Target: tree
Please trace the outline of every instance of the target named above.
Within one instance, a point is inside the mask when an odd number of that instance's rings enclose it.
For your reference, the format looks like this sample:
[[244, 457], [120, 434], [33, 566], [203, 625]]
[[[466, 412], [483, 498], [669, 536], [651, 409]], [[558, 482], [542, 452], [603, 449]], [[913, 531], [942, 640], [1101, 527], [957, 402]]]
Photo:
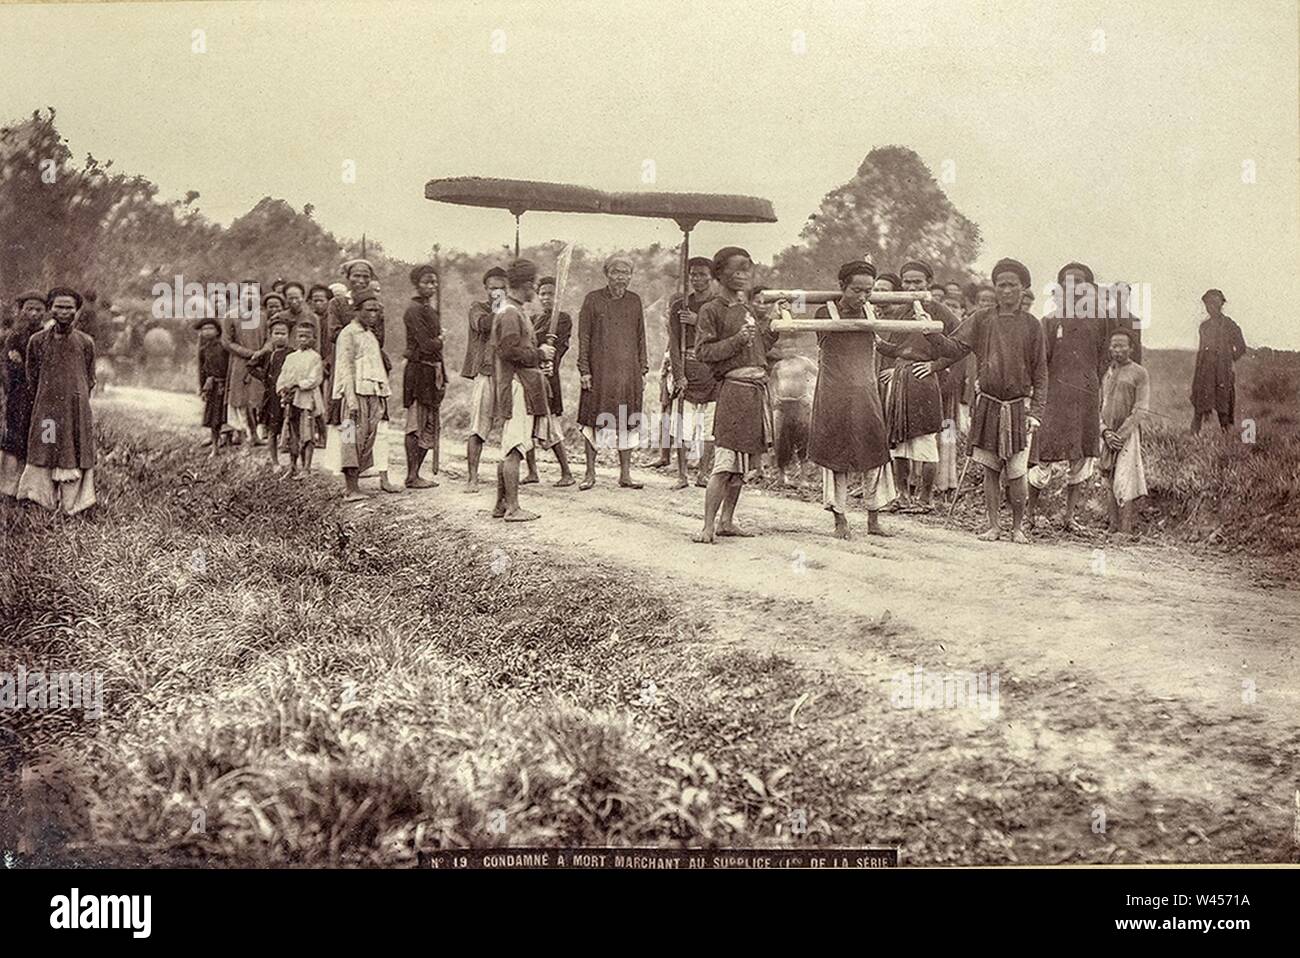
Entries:
[[894, 270], [909, 258], [929, 261], [938, 279], [964, 281], [974, 275], [973, 264], [982, 243], [978, 226], [955, 208], [917, 153], [901, 146], [885, 146], [870, 151], [851, 180], [827, 194], [800, 234], [800, 242], [778, 253], [773, 263], [774, 284], [786, 287], [820, 288], [832, 285], [839, 264], [866, 257], [881, 271]]

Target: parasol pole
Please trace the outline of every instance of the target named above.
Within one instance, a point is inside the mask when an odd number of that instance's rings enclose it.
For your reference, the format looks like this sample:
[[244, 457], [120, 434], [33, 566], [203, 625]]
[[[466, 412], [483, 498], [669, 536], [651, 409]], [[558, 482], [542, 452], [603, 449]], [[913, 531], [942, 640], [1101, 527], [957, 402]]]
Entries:
[[[677, 224], [682, 231], [681, 264], [682, 299], [678, 309], [680, 311], [688, 309], [690, 289], [689, 282], [690, 235], [698, 220], [677, 219]], [[672, 414], [679, 424], [684, 418], [684, 390], [671, 404]], [[683, 359], [683, 376], [685, 368], [685, 357], [687, 349], [687, 333], [686, 324], [680, 323], [679, 349]], [[678, 384], [674, 382], [672, 386], [675, 393]]]

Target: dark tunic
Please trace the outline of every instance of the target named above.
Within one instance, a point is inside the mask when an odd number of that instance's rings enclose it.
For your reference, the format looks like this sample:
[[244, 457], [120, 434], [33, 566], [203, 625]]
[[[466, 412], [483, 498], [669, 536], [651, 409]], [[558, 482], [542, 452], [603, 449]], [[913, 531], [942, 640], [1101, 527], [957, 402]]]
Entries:
[[647, 369], [646, 336], [641, 298], [635, 293], [627, 290], [619, 299], [612, 298], [607, 287], [587, 293], [579, 314], [579, 345], [578, 368], [580, 375], [591, 376], [591, 388], [582, 390], [578, 418], [579, 425], [596, 428], [601, 416], [609, 417], [604, 421], [630, 422], [632, 415], [641, 415], [643, 400], [643, 377]]
[[1199, 413], [1215, 412], [1233, 418], [1235, 411], [1235, 376], [1233, 363], [1246, 352], [1246, 345], [1240, 327], [1230, 317], [1207, 318], [1199, 327], [1199, 345], [1191, 391], [1191, 401], [1195, 411]]
[[[28, 378], [34, 393], [27, 452], [27, 464], [44, 468], [91, 469], [95, 462], [90, 392], [94, 382], [94, 342], [89, 336], [74, 329], [66, 335], [58, 334], [56, 325], [32, 335], [27, 348], [27, 364]], [[51, 431], [53, 442], [46, 441]], [[47, 431], [46, 422], [53, 424]]]
[[[0, 448], [20, 459], [25, 459], [32, 406], [32, 395], [26, 371], [25, 359], [28, 341], [41, 327], [40, 323], [21, 323], [4, 336], [2, 363], [6, 396], [4, 433], [0, 440]], [[9, 355], [10, 351], [16, 352], [24, 358], [15, 363]]]
[[462, 377], [473, 380], [479, 375], [492, 375], [495, 370], [490, 341], [493, 323], [493, 314], [489, 303], [473, 302], [469, 309], [466, 354], [461, 373]]
[[198, 374], [199, 388], [204, 397], [203, 426], [210, 429], [220, 429], [226, 421], [226, 378], [228, 366], [226, 351], [218, 339], [200, 345], [198, 352]]
[[[545, 416], [547, 411], [545, 378], [539, 369], [542, 359], [532, 324], [524, 314], [521, 303], [513, 299], [507, 299], [506, 304], [496, 316], [493, 328], [491, 344], [494, 361], [497, 396], [496, 407], [499, 418], [509, 419], [516, 415]], [[513, 383], [517, 379], [523, 388], [525, 408], [521, 410], [513, 408]]]
[[[917, 363], [934, 362], [942, 358], [955, 361], [962, 356], [961, 347], [945, 336], [909, 332], [886, 334], [878, 338], [875, 348], [880, 355], [893, 362], [893, 375], [887, 393], [888, 399], [884, 411], [891, 447], [915, 438], [936, 433], [943, 429], [944, 407], [939, 371], [919, 380], [913, 371]], [[959, 324], [956, 316], [941, 303], [923, 303], [922, 308], [930, 317], [942, 323], [944, 334], [951, 334]], [[903, 305], [890, 313], [897, 318], [911, 319], [915, 316], [910, 305]]]
[[[811, 418], [808, 459], [833, 472], [865, 472], [890, 462], [890, 450], [877, 383], [875, 353], [877, 338], [873, 331], [818, 333], [819, 355], [818, 375]], [[837, 304], [841, 318], [867, 318], [864, 306], [852, 312]], [[831, 315], [826, 305], [815, 312], [815, 318], [826, 319]]]
[[[978, 392], [971, 414], [970, 447], [994, 451], [999, 449], [1000, 402], [988, 402], [987, 397], [1004, 402], [1029, 397], [1028, 410], [1017, 404], [1011, 427], [1011, 452], [1022, 450], [1027, 442], [1026, 413], [1041, 421], [1047, 397], [1047, 369], [1045, 339], [1041, 323], [1022, 308], [1011, 314], [998, 313], [998, 306], [978, 310], [960, 324], [950, 338], [975, 356], [975, 376]], [[939, 359], [937, 365], [947, 365], [947, 359]]]
[[329, 425], [341, 425], [341, 400], [332, 398], [337, 340], [340, 332], [352, 322], [352, 307], [345, 295], [338, 295], [328, 301], [321, 341], [321, 351], [325, 378], [322, 389], [328, 408], [326, 420]]
[[[686, 382], [684, 397], [686, 401], [699, 404], [716, 401], [719, 384], [713, 377], [709, 365], [696, 358], [689, 358], [686, 353], [694, 350], [698, 333], [698, 327], [682, 323], [678, 315], [683, 301], [680, 294], [672, 298], [668, 311], [668, 341], [673, 380], [675, 384]], [[698, 315], [704, 304], [711, 298], [708, 293], [698, 294], [691, 292], [687, 298], [685, 307]]]
[[1100, 382], [1109, 363], [1106, 321], [1092, 317], [1048, 315], [1042, 320], [1048, 373], [1047, 401], [1040, 428], [1034, 435], [1030, 461], [1046, 463], [1099, 456], [1100, 444]]
[[[554, 344], [556, 351], [553, 363], [553, 370], [548, 380], [548, 392], [551, 412], [555, 415], [560, 415], [563, 411], [560, 376], [560, 368], [562, 360], [570, 345], [573, 323], [570, 314], [560, 311], [554, 333], [555, 337]], [[534, 318], [533, 322], [536, 335], [539, 342], [545, 341], [547, 336], [551, 333], [550, 325], [551, 311], [545, 311]]]
[[406, 339], [402, 397], [403, 403], [408, 406], [415, 402], [434, 407], [441, 403], [446, 390], [446, 372], [443, 360], [443, 346], [439, 313], [426, 297], [413, 296], [403, 316]]
[[[712, 375], [719, 383], [714, 422], [714, 437], [717, 447], [742, 453], [761, 454], [767, 450], [768, 438], [764, 424], [770, 404], [766, 394], [765, 382], [758, 385], [725, 379], [726, 372], [744, 367], [759, 369], [766, 380], [766, 353], [776, 342], [780, 334], [771, 330], [769, 321], [758, 318], [747, 303], [730, 301], [722, 295], [716, 295], [700, 308], [695, 352], [700, 361], [709, 364]], [[751, 315], [756, 319], [757, 333], [747, 345], [739, 335]]]
[[263, 398], [259, 409], [260, 419], [272, 433], [279, 433], [283, 425], [284, 413], [276, 385], [285, 360], [291, 350], [286, 346], [274, 347], [270, 352], [261, 353], [250, 359], [247, 367], [249, 375], [263, 383]]

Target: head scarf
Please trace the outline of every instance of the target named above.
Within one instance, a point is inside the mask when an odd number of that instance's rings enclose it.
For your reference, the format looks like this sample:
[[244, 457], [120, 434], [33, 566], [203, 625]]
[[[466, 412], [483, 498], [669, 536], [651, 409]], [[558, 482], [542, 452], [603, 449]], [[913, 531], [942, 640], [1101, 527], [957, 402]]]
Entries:
[[603, 271], [607, 276], [611, 267], [616, 263], [625, 263], [629, 269], [634, 269], [634, 265], [630, 256], [624, 253], [616, 252], [608, 256], [604, 262]]
[[46, 295], [36, 290], [28, 290], [19, 294], [14, 301], [20, 310], [28, 300], [35, 300], [41, 302], [43, 306], [45, 305]]
[[286, 293], [291, 288], [296, 288], [303, 293], [305, 299], [307, 288], [303, 283], [295, 280], [291, 280], [283, 283], [281, 290], [282, 293]]
[[1222, 304], [1226, 304], [1226, 298], [1221, 290], [1214, 288], [1210, 288], [1201, 297], [1202, 302], [1205, 302], [1210, 296], [1217, 296], [1220, 300]]
[[371, 289], [367, 288], [353, 294], [353, 307], [359, 312], [363, 304], [372, 300], [379, 301], [379, 295]]
[[1058, 271], [1057, 280], [1057, 285], [1064, 285], [1065, 279], [1065, 274], [1069, 271], [1080, 271], [1084, 273], [1086, 277], [1084, 281], [1089, 284], [1095, 284], [1095, 279], [1094, 274], [1091, 268], [1085, 264], [1078, 262], [1071, 262], [1066, 264]]
[[932, 282], [934, 278], [933, 269], [926, 263], [919, 260], [909, 260], [902, 265], [897, 272], [899, 276], [909, 271], [920, 271], [926, 276], [927, 282]]
[[507, 269], [507, 283], [512, 288], [517, 288], [535, 280], [537, 275], [537, 267], [532, 261], [525, 259], [517, 259], [512, 262]]
[[348, 296], [348, 288], [345, 284], [336, 282], [337, 283], [330, 284], [328, 287], [332, 294], [331, 298], [338, 296]]
[[51, 307], [56, 297], [63, 296], [69, 296], [73, 298], [76, 304], [76, 308], [80, 309], [83, 303], [83, 299], [80, 293], [69, 287], [65, 286], [55, 286], [50, 289], [45, 297], [45, 301], [47, 308]]
[[1017, 275], [1023, 286], [1027, 287], [1031, 286], [1031, 278], [1029, 270], [1020, 262], [1011, 258], [1002, 258], [995, 265], [990, 275], [995, 282], [1000, 273], [1010, 271]]
[[556, 279], [552, 276], [543, 276], [537, 280], [536, 285], [539, 290], [546, 285], [556, 286]]
[[837, 277], [840, 287], [844, 288], [854, 275], [866, 273], [874, 279], [878, 276], [875, 268], [870, 262], [863, 260], [856, 260], [844, 264], [838, 269]]
[[901, 277], [897, 274], [890, 272], [882, 272], [875, 278], [888, 281], [893, 286], [893, 290], [897, 292], [901, 289], [902, 284]]
[[341, 273], [345, 278], [349, 278], [352, 270], [361, 265], [365, 265], [369, 270], [372, 277], [376, 274], [373, 264], [368, 259], [360, 258], [354, 258], [343, 263], [341, 267]]
[[735, 256], [743, 256], [752, 262], [752, 258], [746, 249], [735, 246], [727, 246], [718, 250], [712, 258], [710, 265], [711, 276], [716, 280], [720, 278], [722, 270], [730, 259]]
[[278, 301], [281, 307], [285, 306], [285, 301], [283, 295], [277, 292], [272, 291], [264, 295], [261, 300], [261, 304], [263, 308], [267, 308], [269, 302], [272, 300]]
[[317, 291], [323, 291], [326, 295], [327, 300], [332, 299], [334, 295], [333, 290], [328, 286], [321, 284], [313, 284], [307, 292], [305, 297], [309, 299]]
[[494, 266], [487, 271], [483, 277], [482, 283], [485, 287], [489, 279], [496, 278], [507, 278], [506, 270], [498, 266]]

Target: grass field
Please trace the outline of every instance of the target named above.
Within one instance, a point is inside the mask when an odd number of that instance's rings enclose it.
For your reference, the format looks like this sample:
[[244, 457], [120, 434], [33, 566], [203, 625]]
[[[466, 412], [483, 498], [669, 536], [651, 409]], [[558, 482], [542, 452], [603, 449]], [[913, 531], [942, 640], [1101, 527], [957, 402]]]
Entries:
[[[409, 864], [420, 850], [479, 845], [686, 843], [709, 846], [899, 842], [909, 862], [1269, 860], [1274, 823], [1219, 816], [1212, 846], [1193, 831], [1217, 816], [1194, 800], [1170, 799], [1153, 813], [1142, 781], [1129, 781], [1110, 796], [1111, 834], [1092, 834], [1089, 816], [1098, 786], [1115, 769], [1085, 757], [1025, 747], [1024, 738], [1063, 743], [1076, 734], [1179, 743], [1161, 702], [1130, 702], [1122, 710], [1087, 700], [1076, 681], [1025, 680], [991, 662], [1029, 720], [1018, 733], [955, 723], [952, 716], [897, 709], [851, 675], [807, 670], [782, 657], [723, 645], [675, 597], [573, 560], [509, 558], [487, 540], [431, 517], [417, 527], [379, 511], [342, 513], [334, 480], [276, 484], [253, 458], [235, 454], [209, 464], [185, 435], [121, 411], [99, 417], [101, 507], [70, 522], [9, 504], [0, 515], [13, 560], [0, 589], [3, 646], [28, 666], [105, 674], [105, 716], [93, 721], [65, 711], [5, 711], [0, 744], [20, 748], [25, 861], [200, 862], [224, 865]], [[926, 639], [882, 622], [862, 621], [843, 637], [916, 661]], [[1202, 742], [1205, 757], [1243, 756], [1241, 744], [1227, 733]], [[1271, 769], [1269, 743], [1259, 742], [1259, 767]], [[1181, 706], [1179, 722], [1204, 723]]]

